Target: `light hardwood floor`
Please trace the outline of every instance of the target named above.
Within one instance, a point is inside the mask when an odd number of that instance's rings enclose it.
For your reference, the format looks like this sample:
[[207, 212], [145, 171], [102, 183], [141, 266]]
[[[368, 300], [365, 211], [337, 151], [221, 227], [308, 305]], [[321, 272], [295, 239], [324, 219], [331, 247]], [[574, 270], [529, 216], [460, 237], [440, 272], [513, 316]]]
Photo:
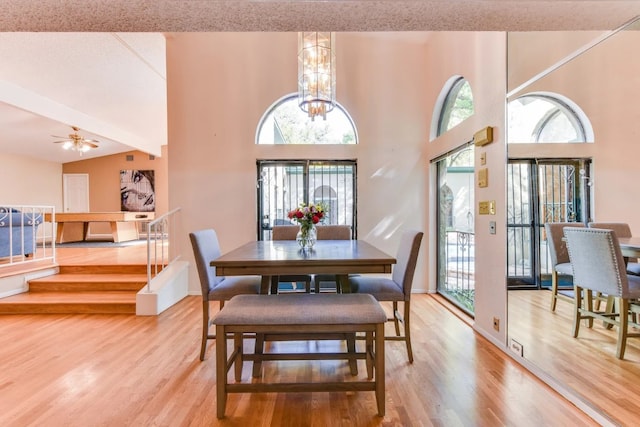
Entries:
[[[48, 426], [346, 426], [588, 426], [597, 424], [483, 338], [430, 295], [414, 295], [412, 320], [415, 363], [408, 364], [404, 342], [386, 343], [386, 417], [377, 417], [374, 392], [233, 394], [229, 396], [225, 420], [220, 421], [215, 418], [215, 343], [210, 343], [206, 360], [199, 362], [201, 303], [200, 297], [188, 297], [158, 316], [142, 317], [131, 315], [0, 315], [0, 426]], [[293, 362], [266, 362], [263, 375], [283, 381], [351, 378], [347, 364], [341, 361]], [[329, 350], [342, 342], [314, 342], [272, 343], [289, 352], [299, 348]], [[96, 251], [61, 254], [59, 261], [104, 263], [104, 257]], [[246, 363], [242, 381], [249, 381], [251, 365]], [[121, 262], [135, 262], [129, 253]], [[246, 348], [252, 348], [252, 340], [246, 340]], [[367, 371], [360, 365], [360, 376]]]
[[640, 425], [640, 338], [628, 338], [624, 361], [616, 358], [616, 328], [609, 330], [603, 327], [602, 322], [594, 322], [593, 328], [586, 327], [586, 321], [581, 325], [577, 339], [572, 337], [572, 302], [558, 301], [556, 311], [550, 311], [550, 291], [518, 290], [509, 292], [509, 335], [523, 344], [525, 357], [531, 362], [582, 397], [620, 425]]

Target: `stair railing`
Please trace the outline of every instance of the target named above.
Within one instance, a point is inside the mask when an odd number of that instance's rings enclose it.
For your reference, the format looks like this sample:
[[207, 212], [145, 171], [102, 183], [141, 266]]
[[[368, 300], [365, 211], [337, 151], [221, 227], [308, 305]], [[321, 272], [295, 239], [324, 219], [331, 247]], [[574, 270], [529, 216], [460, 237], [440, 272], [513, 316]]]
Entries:
[[0, 205], [0, 269], [4, 267], [29, 264], [39, 261], [47, 261], [55, 263], [55, 222], [51, 219], [55, 217], [55, 207], [42, 205]]
[[170, 247], [173, 246], [171, 253], [176, 254], [180, 254], [178, 246], [178, 241], [172, 231], [177, 229], [178, 214], [182, 208], [176, 208], [164, 214], [147, 224], [147, 292], [151, 292], [151, 283], [152, 277], [160, 273], [167, 266], [181, 257], [176, 255], [170, 260]]

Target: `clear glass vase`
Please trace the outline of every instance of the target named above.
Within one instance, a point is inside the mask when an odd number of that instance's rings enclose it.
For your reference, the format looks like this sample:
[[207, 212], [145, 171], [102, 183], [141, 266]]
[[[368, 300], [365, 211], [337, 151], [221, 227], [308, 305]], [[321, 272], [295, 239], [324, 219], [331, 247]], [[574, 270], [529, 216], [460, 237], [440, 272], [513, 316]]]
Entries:
[[296, 240], [300, 246], [302, 250], [312, 249], [317, 239], [317, 233], [316, 226], [313, 224], [308, 225], [302, 224], [296, 236]]

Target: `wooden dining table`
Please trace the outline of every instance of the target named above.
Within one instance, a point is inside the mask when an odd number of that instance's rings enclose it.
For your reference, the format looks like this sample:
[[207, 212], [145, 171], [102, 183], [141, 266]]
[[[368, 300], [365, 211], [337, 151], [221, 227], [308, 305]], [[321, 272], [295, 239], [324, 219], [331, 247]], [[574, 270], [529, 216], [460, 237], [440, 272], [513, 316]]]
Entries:
[[272, 278], [281, 275], [304, 274], [336, 274], [339, 288], [345, 293], [350, 292], [348, 274], [381, 273], [391, 273], [392, 265], [396, 263], [396, 259], [363, 240], [318, 240], [311, 250], [302, 250], [296, 241], [251, 241], [211, 261], [210, 265], [216, 268], [216, 275], [221, 276], [254, 275], [262, 276], [261, 287], [261, 293], [269, 293]]
[[619, 243], [622, 253], [625, 257], [640, 257], [640, 237], [629, 237], [627, 238], [618, 238]]

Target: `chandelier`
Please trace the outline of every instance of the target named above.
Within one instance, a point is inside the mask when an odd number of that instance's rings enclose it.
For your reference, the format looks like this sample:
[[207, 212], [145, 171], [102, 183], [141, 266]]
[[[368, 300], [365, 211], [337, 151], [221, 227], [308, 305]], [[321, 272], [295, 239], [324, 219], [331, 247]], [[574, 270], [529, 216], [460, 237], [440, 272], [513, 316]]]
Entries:
[[326, 114], [334, 108], [335, 104], [336, 71], [335, 66], [335, 34], [330, 32], [299, 32], [298, 37], [298, 103], [301, 109], [308, 114], [312, 120], [317, 116], [322, 116], [326, 121]]

